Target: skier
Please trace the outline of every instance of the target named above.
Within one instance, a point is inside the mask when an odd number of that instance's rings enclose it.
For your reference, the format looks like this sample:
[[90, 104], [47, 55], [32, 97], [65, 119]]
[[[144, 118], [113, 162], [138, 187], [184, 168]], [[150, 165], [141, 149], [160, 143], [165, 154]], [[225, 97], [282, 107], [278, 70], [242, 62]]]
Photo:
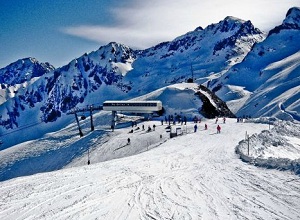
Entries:
[[205, 130], [207, 130], [207, 124], [205, 124]]
[[220, 133], [221, 132], [221, 128], [219, 124], [217, 127], [217, 133]]
[[194, 132], [198, 131], [197, 130], [197, 124], [195, 124], [194, 127]]
[[196, 117], [195, 115], [193, 120], [195, 124], [196, 122], [197, 124], [198, 120], [197, 115]]
[[129, 139], [128, 137], [127, 142], [128, 140], [127, 145], [131, 144], [130, 143], [130, 138]]
[[218, 117], [216, 117], [215, 125], [216, 124], [218, 123]]
[[223, 123], [225, 124], [226, 120], [225, 116], [223, 119]]

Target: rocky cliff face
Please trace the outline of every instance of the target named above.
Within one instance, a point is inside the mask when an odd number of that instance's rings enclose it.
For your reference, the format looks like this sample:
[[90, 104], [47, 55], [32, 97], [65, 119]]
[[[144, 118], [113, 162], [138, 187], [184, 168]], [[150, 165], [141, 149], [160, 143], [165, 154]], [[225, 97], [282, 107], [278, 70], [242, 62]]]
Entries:
[[198, 90], [195, 94], [200, 98], [203, 103], [202, 107], [199, 111], [204, 117], [208, 118], [223, 117], [227, 117], [234, 118], [235, 116], [228, 107], [224, 101], [223, 101], [212, 92], [204, 86], [200, 85]]

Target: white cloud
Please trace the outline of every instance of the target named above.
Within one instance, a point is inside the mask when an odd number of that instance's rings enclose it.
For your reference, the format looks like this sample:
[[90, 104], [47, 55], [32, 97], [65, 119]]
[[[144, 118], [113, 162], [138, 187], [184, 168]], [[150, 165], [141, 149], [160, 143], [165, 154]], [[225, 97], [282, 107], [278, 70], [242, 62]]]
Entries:
[[161, 42], [171, 40], [194, 29], [199, 26], [205, 27], [212, 23], [216, 23], [228, 16], [234, 16], [246, 20], [251, 20], [254, 25], [262, 30], [267, 31], [280, 24], [285, 17], [287, 10], [297, 4], [299, 0], [291, 0], [287, 1], [277, 0], [230, 0], [226, 1], [214, 0], [192, 0], [188, 1], [182, 0], [161, 0], [143, 1], [133, 0], [136, 1], [129, 6], [112, 9], [111, 13], [114, 18], [117, 18], [118, 24], [115, 26], [87, 25], [83, 25], [64, 28], [62, 32], [72, 35], [97, 42], [102, 43], [107, 43], [113, 41], [123, 43], [132, 47], [145, 48], [149, 47]]
[[141, 48], [146, 48], [159, 42], [169, 34], [168, 32], [163, 33], [160, 31], [156, 31], [158, 32], [152, 31], [151, 33], [140, 30], [142, 29], [137, 29], [130, 27], [109, 27], [101, 26], [85, 25], [81, 25], [83, 26], [71, 27], [65, 28], [62, 32], [75, 36], [90, 40], [100, 43], [108, 43], [114, 41], [119, 43], [123, 43], [132, 47]]

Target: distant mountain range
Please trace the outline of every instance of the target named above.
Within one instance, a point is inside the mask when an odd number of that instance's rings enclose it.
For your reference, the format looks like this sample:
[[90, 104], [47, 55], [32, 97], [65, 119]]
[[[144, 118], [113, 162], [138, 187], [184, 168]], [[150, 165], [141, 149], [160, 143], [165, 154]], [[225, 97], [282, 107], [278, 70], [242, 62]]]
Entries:
[[101, 104], [106, 100], [135, 98], [172, 84], [192, 81], [207, 87], [223, 100], [237, 116], [247, 115], [254, 116], [274, 116], [288, 118], [300, 113], [300, 72], [299, 67], [300, 61], [300, 9], [295, 7], [290, 9], [281, 25], [271, 30], [268, 35], [255, 28], [251, 22], [232, 17], [228, 17], [216, 24], [212, 24], [203, 29], [199, 27], [169, 42], [164, 42], [144, 50], [134, 50], [124, 45], [117, 43], [111, 43], [101, 47], [97, 50], [73, 60], [66, 65], [56, 69], [48, 63], [40, 63], [33, 58], [22, 59], [5, 67], [0, 70], [0, 82], [1, 86], [0, 95], [0, 131], [4, 132], [8, 129], [20, 127], [27, 123], [54, 122], [61, 118], [71, 109], [93, 104]]

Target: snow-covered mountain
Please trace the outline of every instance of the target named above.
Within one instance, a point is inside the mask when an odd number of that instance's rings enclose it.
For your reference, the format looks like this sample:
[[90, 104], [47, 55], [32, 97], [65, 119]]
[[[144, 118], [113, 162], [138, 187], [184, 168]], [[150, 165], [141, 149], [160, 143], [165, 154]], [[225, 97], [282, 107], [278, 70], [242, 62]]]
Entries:
[[233, 65], [242, 61], [250, 50], [253, 44], [264, 39], [264, 34], [254, 27], [250, 21], [245, 21], [232, 17], [226, 17], [225, 19], [216, 24], [210, 25], [204, 29], [199, 27], [192, 31], [169, 42], [165, 42], [140, 52], [138, 58], [133, 64], [133, 70], [127, 73], [126, 80], [135, 81], [132, 92], [140, 94], [144, 93], [145, 91], [150, 92], [151, 90], [160, 88], [169, 84], [188, 81], [190, 79], [201, 84], [220, 72], [227, 70]]
[[[13, 98], [2, 104], [0, 108], [0, 115], [1, 113], [0, 124], [6, 129], [10, 129], [22, 126], [22, 118], [30, 119], [31, 122], [52, 122], [57, 120], [61, 115], [79, 104], [83, 105], [100, 103], [105, 100], [107, 96], [122, 97], [130, 90], [130, 86], [122, 83], [122, 71], [130, 69], [130, 64], [134, 58], [132, 50], [127, 47], [115, 43], [114, 42], [88, 55], [86, 54], [79, 58], [74, 60], [67, 65], [56, 69], [39, 77], [40, 78], [20, 92]], [[113, 88], [110, 93], [110, 88]]]
[[[112, 43], [101, 47], [97, 50], [73, 60], [68, 64], [42, 75], [33, 83], [18, 91], [14, 98], [8, 100], [0, 106], [0, 131], [5, 134], [16, 129], [22, 129], [30, 124], [46, 123], [54, 128], [63, 127], [69, 122], [65, 114], [72, 109], [89, 105], [101, 105], [106, 99], [132, 99], [149, 93], [172, 84], [190, 81], [206, 85], [218, 96], [227, 103], [231, 110], [239, 116], [244, 115], [258, 116], [263, 115], [275, 115], [280, 116], [280, 112], [288, 112], [288, 116], [297, 114], [298, 109], [297, 98], [298, 69], [299, 33], [297, 16], [299, 12], [299, 8], [292, 8], [288, 13], [281, 27], [276, 27], [276, 31], [271, 31], [266, 39], [264, 34], [252, 25], [250, 21], [245, 21], [232, 17], [228, 17], [216, 24], [210, 25], [204, 29], [200, 27], [169, 42], [165, 42], [145, 50], [134, 50], [122, 44]], [[221, 115], [228, 114], [221, 111], [212, 114], [202, 111], [203, 116]], [[265, 97], [266, 91], [271, 92], [269, 99]], [[268, 99], [272, 104], [271, 108], [265, 103]], [[276, 100], [279, 93], [283, 94], [280, 100]], [[266, 101], [257, 103], [257, 99], [262, 98]], [[271, 78], [281, 70], [281, 75]], [[285, 83], [287, 78], [292, 83]], [[255, 98], [255, 93], [262, 94]], [[208, 106], [214, 106], [213, 102]], [[283, 79], [282, 75], [288, 76]], [[274, 87], [278, 88], [276, 93]], [[293, 94], [290, 99], [289, 94]], [[283, 83], [282, 87], [278, 86]]]
[[254, 117], [261, 116], [268, 116], [272, 115], [282, 118], [288, 118], [292, 114], [285, 114], [286, 110], [299, 118], [300, 107], [299, 102], [300, 94], [299, 90], [300, 82], [300, 64], [299, 60], [300, 50], [300, 8], [291, 8], [288, 12], [282, 24], [270, 31], [266, 39], [260, 43], [256, 43], [241, 63], [235, 65], [221, 77], [212, 81], [209, 85], [210, 88], [226, 101], [233, 103], [240, 102], [241, 106], [233, 111], [239, 115], [250, 115]]
[[[133, 100], [161, 100], [163, 103], [164, 112], [165, 116], [174, 115], [185, 115], [190, 120], [196, 116], [199, 118], [213, 118], [217, 116], [235, 117], [228, 108], [226, 104], [203, 86], [193, 83], [180, 83], [164, 87], [142, 96], [137, 97]], [[25, 112], [29, 112], [29, 114], [21, 120], [22, 126], [19, 127], [12, 130], [12, 132], [7, 132], [3, 134], [5, 140], [1, 145], [1, 149], [4, 149], [22, 142], [39, 138], [44, 134], [64, 127], [75, 120], [73, 115], [65, 115], [59, 118], [56, 122], [50, 123], [28, 123], [31, 117], [35, 118], [37, 115], [30, 114], [30, 110]], [[106, 125], [110, 124], [109, 119], [105, 120]]]
[[65, 66], [56, 69], [42, 76], [33, 84], [27, 87], [13, 98], [4, 103], [0, 107], [0, 124], [3, 130], [17, 128], [27, 125], [28, 121], [24, 122], [24, 117], [32, 123], [47, 122], [53, 122], [75, 107], [85, 106], [91, 104], [97, 105], [108, 99], [130, 99], [150, 92], [165, 86], [180, 82], [184, 82], [191, 78], [193, 73], [193, 80], [199, 82], [214, 73], [228, 69], [232, 65], [242, 60], [254, 43], [263, 39], [263, 35], [258, 29], [254, 28], [250, 21], [244, 21], [231, 17], [227, 17], [221, 22], [210, 25], [205, 29], [199, 28], [172, 41], [163, 43], [143, 51], [135, 51], [126, 46], [116, 43], [111, 43], [95, 51], [75, 59]]
[[[204, 124], [208, 124], [208, 130], [209, 134], [207, 138], [216, 132], [216, 119], [210, 120], [201, 116], [207, 112], [200, 114], [198, 109], [205, 111], [205, 100], [210, 99], [210, 101], [215, 108], [211, 109], [212, 114], [222, 107], [219, 100], [214, 97], [207, 91], [203, 87], [199, 87], [196, 83], [180, 83], [161, 88], [145, 95], [136, 98], [135, 100], [149, 100], [158, 99], [163, 102], [166, 115], [156, 118], [151, 121], [146, 121], [135, 115], [128, 116], [120, 114], [114, 133], [110, 130], [111, 112], [101, 111], [94, 114], [94, 120], [95, 130], [91, 131], [89, 119], [81, 119], [79, 122], [84, 135], [81, 138], [78, 133], [78, 128], [73, 115], [68, 115], [69, 125], [55, 132], [50, 132], [52, 128], [44, 123], [29, 127], [24, 130], [19, 132], [17, 137], [14, 133], [5, 136], [0, 154], [0, 181], [8, 180], [12, 178], [61, 169], [65, 167], [81, 166], [85, 164], [90, 150], [92, 163], [101, 162], [123, 157], [128, 157], [139, 153], [151, 148], [158, 146], [169, 139], [170, 135], [166, 130], [167, 122], [161, 127], [161, 120], [165, 120], [165, 116], [172, 115], [176, 118], [179, 116], [187, 118], [187, 125], [179, 123], [172, 125], [172, 132], [176, 132], [178, 128], [183, 132], [192, 133], [195, 125], [193, 120], [195, 116], [202, 119], [201, 123], [197, 123], [200, 132], [204, 132]], [[232, 119], [229, 126], [221, 120], [218, 121], [224, 131], [228, 129], [235, 130], [234, 126], [244, 129], [242, 124], [237, 123], [236, 119]], [[291, 122], [286, 136], [290, 136], [295, 138], [299, 137], [298, 124], [293, 127]], [[142, 131], [142, 124], [152, 127], [155, 123], [157, 127], [156, 132], [146, 132], [146, 129]], [[132, 147], [128, 148], [125, 145], [129, 136], [132, 140]], [[31, 141], [20, 141], [22, 138], [22, 133], [31, 138]], [[296, 146], [294, 151], [296, 158], [300, 153], [300, 148]], [[16, 141], [21, 143], [7, 148], [7, 143], [15, 143]], [[132, 121], [136, 121], [139, 124], [135, 127], [130, 127]], [[260, 124], [258, 129], [267, 128], [268, 124]], [[240, 141], [244, 137], [242, 132], [242, 136], [238, 135], [234, 137]], [[256, 141], [262, 144], [266, 141], [256, 139]], [[283, 145], [284, 141], [278, 141], [278, 145]], [[195, 140], [195, 143], [201, 143], [201, 138], [199, 141]], [[42, 136], [45, 129], [47, 134]], [[234, 149], [238, 142], [231, 147]], [[265, 145], [269, 149], [273, 146]], [[263, 123], [275, 123], [267, 121]], [[257, 152], [256, 145], [253, 145]], [[128, 132], [133, 129], [133, 133]], [[292, 157], [292, 152], [288, 157]], [[255, 155], [257, 158], [258, 151]]]
[[0, 69], [0, 104], [6, 101], [6, 100], [15, 96], [20, 88], [22, 89], [26, 87], [31, 84], [41, 76], [55, 69], [51, 64], [47, 63], [41, 63], [34, 58], [25, 58], [17, 61], [5, 67]]
[[[94, 124], [100, 131], [90, 134], [90, 120], [79, 120], [85, 135], [78, 141], [77, 130], [73, 115], [65, 116], [73, 126], [65, 128], [65, 135], [68, 136], [69, 141], [58, 144], [53, 139], [60, 139], [60, 132], [57, 133], [57, 138], [54, 138], [55, 134], [48, 135], [35, 141], [35, 140], [24, 142], [24, 140], [24, 138], [36, 139], [43, 135], [43, 129], [48, 133], [50, 128], [47, 125], [52, 123], [43, 124], [39, 124], [31, 127], [27, 127], [26, 130], [20, 130], [20, 134], [16, 137], [15, 133], [6, 135], [3, 141], [2, 147], [0, 155], [2, 159], [0, 163], [0, 181], [6, 178], [12, 178], [21, 175], [26, 175], [38, 172], [43, 172], [62, 168], [86, 151], [89, 144], [82, 144], [88, 141], [90, 135], [101, 138], [110, 133], [110, 129], [111, 112], [101, 111], [94, 115], [95, 120]], [[195, 83], [180, 83], [161, 88], [145, 95], [135, 98], [135, 100], [161, 100], [163, 103], [165, 114], [162, 119], [166, 116], [173, 115], [175, 119], [177, 116], [186, 117], [189, 122], [195, 117], [204, 119], [202, 115], [204, 115], [208, 118], [214, 117], [216, 112], [221, 111], [225, 113], [225, 116], [232, 116], [226, 107], [222, 106], [222, 102], [207, 91]], [[123, 126], [122, 123], [125, 120], [118, 122], [117, 129]], [[106, 155], [107, 160], [114, 158], [114, 155]], [[125, 156], [130, 156], [135, 152], [127, 152]], [[40, 163], [39, 157], [43, 157], [43, 166]], [[10, 145], [20, 143], [25, 142], [15, 146], [8, 148]], [[129, 117], [130, 120], [138, 120], [132, 117]], [[208, 107], [212, 112], [207, 112]], [[27, 137], [22, 137], [23, 132]], [[26, 166], [29, 162], [32, 166]], [[32, 169], [32, 167], [40, 167], [36, 169]], [[35, 147], [37, 144], [39, 147]]]

